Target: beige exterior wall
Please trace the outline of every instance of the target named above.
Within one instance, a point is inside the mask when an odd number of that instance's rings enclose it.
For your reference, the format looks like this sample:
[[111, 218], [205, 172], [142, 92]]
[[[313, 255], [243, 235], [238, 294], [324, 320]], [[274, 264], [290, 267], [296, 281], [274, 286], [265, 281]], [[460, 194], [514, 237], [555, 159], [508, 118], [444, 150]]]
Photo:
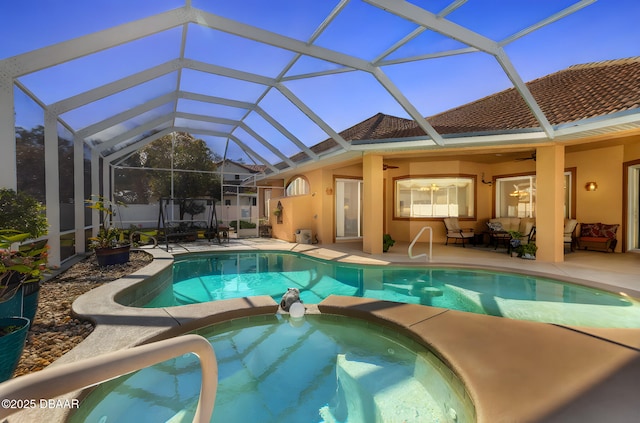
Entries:
[[626, 162], [638, 160], [640, 159], [640, 134], [636, 134], [630, 136], [626, 138], [626, 141], [624, 145], [624, 161]]
[[[568, 153], [565, 160], [568, 167], [576, 167], [576, 217], [579, 223], [593, 223], [598, 222], [610, 224], [622, 224], [623, 215], [622, 204], [622, 196], [623, 160], [625, 147], [621, 144], [610, 147], [572, 153]], [[592, 181], [598, 184], [598, 190], [593, 192], [586, 191], [585, 184]], [[622, 247], [621, 237], [622, 227], [617, 232], [619, 241], [615, 251], [621, 251]]]
[[[484, 181], [491, 181], [495, 176], [535, 173], [540, 161], [527, 160], [523, 161], [509, 160], [493, 164], [439, 159], [426, 156], [422, 157], [384, 159], [384, 162], [398, 167], [382, 171], [383, 183], [381, 208], [383, 216], [383, 229], [398, 241], [410, 242], [423, 226], [432, 226], [434, 235], [434, 242], [445, 242], [445, 229], [441, 220], [394, 219], [394, 178], [413, 176], [454, 175], [476, 175], [475, 219], [461, 221], [464, 227], [473, 227], [477, 232], [484, 232], [486, 221], [494, 215], [493, 186], [480, 182], [484, 173]], [[623, 163], [640, 159], [640, 134], [635, 133], [625, 137], [616, 137], [609, 146], [598, 140], [591, 144], [585, 144], [576, 148], [566, 147], [562, 165], [555, 160], [548, 165], [554, 168], [576, 168], [576, 217], [579, 222], [598, 222], [623, 224]], [[304, 173], [310, 184], [310, 194], [294, 197], [272, 198], [272, 208], [280, 201], [283, 207], [283, 223], [277, 224], [272, 215], [273, 236], [284, 240], [295, 241], [295, 229], [310, 228], [321, 243], [335, 243], [335, 178], [363, 178], [363, 162], [359, 161], [341, 167], [337, 165]], [[557, 239], [550, 237], [549, 241], [553, 247], [547, 261], [562, 260]], [[598, 182], [598, 191], [588, 192], [583, 188], [588, 181]], [[618, 240], [622, 239], [622, 227], [618, 233]], [[622, 244], [619, 240], [617, 250], [621, 252]], [[373, 232], [381, 232], [377, 226]], [[285, 186], [291, 179], [284, 180]]]

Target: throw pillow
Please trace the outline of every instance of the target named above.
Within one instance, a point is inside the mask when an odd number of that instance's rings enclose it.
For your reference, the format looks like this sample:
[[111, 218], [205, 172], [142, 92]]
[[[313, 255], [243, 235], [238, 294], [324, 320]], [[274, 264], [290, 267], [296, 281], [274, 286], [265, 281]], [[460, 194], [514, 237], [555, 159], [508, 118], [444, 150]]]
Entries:
[[599, 223], [584, 223], [582, 224], [581, 225], [580, 232], [580, 236], [583, 237], [600, 237], [601, 235], [601, 224]]
[[504, 231], [503, 227], [501, 222], [487, 222], [487, 226], [489, 227], [490, 231]]
[[619, 226], [618, 224], [602, 224], [600, 229], [601, 235], [610, 239], [614, 239], [616, 237], [616, 233]]

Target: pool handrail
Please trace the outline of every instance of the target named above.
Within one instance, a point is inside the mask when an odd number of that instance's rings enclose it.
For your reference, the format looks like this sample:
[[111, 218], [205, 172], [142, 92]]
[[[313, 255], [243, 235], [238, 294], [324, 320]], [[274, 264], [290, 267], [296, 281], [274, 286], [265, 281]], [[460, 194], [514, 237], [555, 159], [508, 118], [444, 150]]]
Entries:
[[[408, 255], [410, 259], [419, 258], [425, 256], [429, 262], [432, 258], [432, 251], [433, 231], [430, 226], [423, 226], [411, 243], [408, 249]], [[428, 255], [425, 253], [414, 256], [412, 252], [413, 247], [419, 238], [422, 234], [427, 228], [429, 231], [429, 251]]]
[[[218, 383], [218, 369], [215, 353], [210, 343], [199, 335], [189, 334], [127, 349], [104, 354], [72, 363], [64, 364], [12, 379], [0, 384], [0, 398], [10, 401], [14, 400], [19, 403], [24, 403], [25, 399], [53, 399], [62, 395], [97, 384], [188, 353], [193, 353], [199, 358], [202, 374], [200, 394], [193, 421], [199, 423], [209, 422], [213, 411]], [[23, 409], [0, 407], [0, 420]]]

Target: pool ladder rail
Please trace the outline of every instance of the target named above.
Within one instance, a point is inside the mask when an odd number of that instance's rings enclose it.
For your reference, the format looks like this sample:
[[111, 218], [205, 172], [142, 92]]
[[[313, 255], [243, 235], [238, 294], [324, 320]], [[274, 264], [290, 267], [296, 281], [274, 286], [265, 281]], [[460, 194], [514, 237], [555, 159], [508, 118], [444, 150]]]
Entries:
[[[15, 378], [0, 384], [0, 399], [21, 401], [27, 398], [54, 398], [97, 384], [188, 353], [193, 353], [199, 358], [202, 374], [200, 394], [193, 421], [199, 423], [210, 422], [215, 400], [218, 383], [218, 369], [215, 353], [210, 343], [199, 335], [190, 334], [118, 351], [59, 366]], [[1, 407], [0, 412], [1, 420], [21, 409]]]
[[[427, 261], [431, 261], [432, 257], [432, 253], [433, 231], [430, 226], [423, 226], [418, 233], [411, 243], [408, 248], [408, 255], [410, 259], [419, 258], [425, 256]], [[424, 254], [413, 255], [413, 248], [415, 244], [425, 230], [429, 230], [429, 254], [423, 253]]]

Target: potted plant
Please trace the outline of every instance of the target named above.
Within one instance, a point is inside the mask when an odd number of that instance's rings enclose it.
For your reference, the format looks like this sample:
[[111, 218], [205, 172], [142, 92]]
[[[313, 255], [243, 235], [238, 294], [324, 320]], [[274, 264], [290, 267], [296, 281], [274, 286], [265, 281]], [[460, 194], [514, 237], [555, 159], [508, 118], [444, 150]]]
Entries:
[[14, 230], [4, 229], [0, 231], [0, 351], [2, 351], [2, 360], [0, 360], [0, 382], [8, 379], [12, 376], [22, 354], [28, 330], [36, 312], [39, 289], [33, 291], [30, 295], [26, 297], [24, 287], [32, 285], [38, 287], [43, 275], [46, 263], [46, 255], [43, 248], [39, 250], [34, 248], [24, 250], [12, 249], [12, 246], [30, 237], [29, 233], [20, 233]]
[[395, 240], [393, 240], [390, 234], [384, 234], [383, 237], [383, 252], [388, 252], [389, 248], [395, 244]]
[[[27, 298], [33, 302], [29, 308], [26, 317], [32, 320], [35, 313], [40, 282], [43, 278], [47, 260], [46, 247], [18, 249], [13, 246], [29, 238], [31, 234], [23, 233], [9, 229], [1, 229], [0, 234], [0, 316], [23, 315], [23, 296], [26, 294], [35, 296], [35, 298]], [[23, 289], [28, 286], [27, 290]]]
[[2, 351], [2, 359], [0, 362], [0, 383], [11, 378], [19, 362], [27, 337], [30, 320], [25, 317], [13, 316], [15, 317], [0, 317], [0, 351]]
[[531, 260], [535, 259], [535, 257], [537, 250], [537, 246], [533, 243], [527, 243], [529, 244], [524, 244], [520, 246], [520, 247], [519, 257], [526, 259], [531, 259]]
[[[35, 198], [23, 192], [18, 192], [3, 187], [0, 191], [0, 252], [2, 256], [0, 263], [0, 316], [22, 315], [33, 321], [38, 303], [40, 284], [43, 278], [47, 262], [46, 239], [37, 240], [48, 233], [48, 224], [45, 213], [45, 207]], [[15, 311], [16, 303], [19, 307], [19, 311]], [[27, 240], [36, 240], [27, 244]]]
[[521, 232], [517, 231], [508, 231], [509, 234], [511, 238], [509, 241], [510, 245], [510, 251], [513, 253], [518, 253], [519, 256], [520, 254], [520, 248], [522, 244], [522, 239], [524, 235]]
[[124, 264], [130, 261], [130, 241], [126, 238], [123, 230], [113, 225], [113, 219], [116, 214], [115, 209], [121, 204], [112, 202], [100, 196], [92, 196], [91, 199], [86, 200], [87, 207], [102, 212], [103, 223], [95, 237], [90, 238], [89, 248], [95, 252], [99, 266], [104, 267], [112, 265]]

